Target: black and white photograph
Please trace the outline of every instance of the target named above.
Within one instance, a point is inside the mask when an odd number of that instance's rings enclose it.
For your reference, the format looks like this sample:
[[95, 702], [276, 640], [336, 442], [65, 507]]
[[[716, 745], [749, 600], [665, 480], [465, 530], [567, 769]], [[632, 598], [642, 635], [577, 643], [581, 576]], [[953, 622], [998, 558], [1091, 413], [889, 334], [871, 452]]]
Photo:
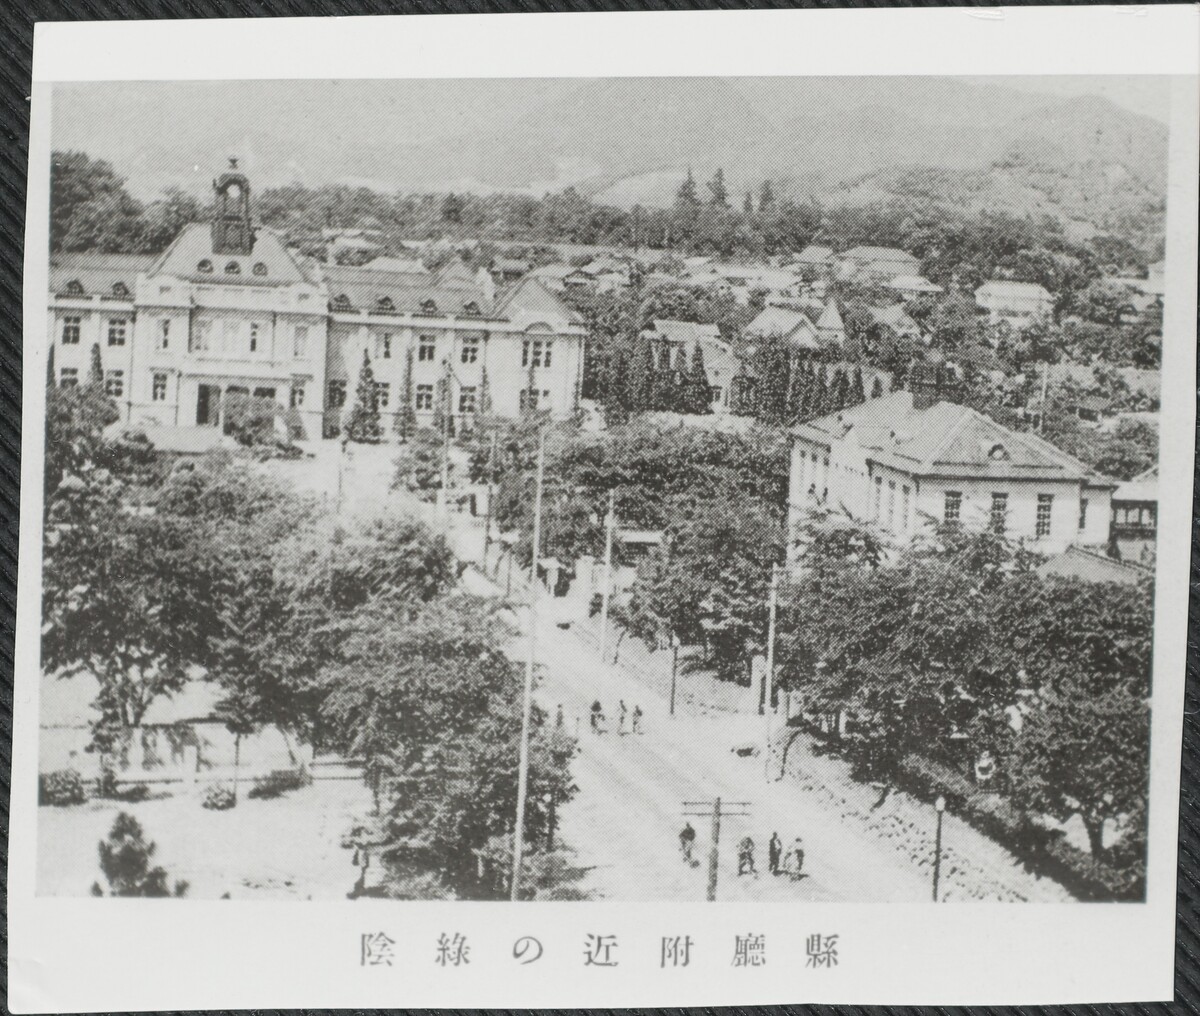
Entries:
[[[986, 939], [986, 914], [1099, 902], [1107, 919], [1145, 907], [1155, 841], [1150, 804], [1158, 654], [1167, 649], [1182, 700], [1182, 640], [1163, 641], [1159, 563], [1187, 548], [1160, 542], [1160, 497], [1190, 506], [1190, 475], [1160, 474], [1160, 445], [1190, 421], [1163, 422], [1163, 376], [1195, 356], [1195, 314], [1172, 309], [1170, 233], [1177, 230], [1168, 185], [1181, 79], [1167, 74], [655, 75], [58, 81], [49, 86], [43, 305], [26, 307], [39, 334], [44, 438], [37, 533], [36, 822], [31, 891], [36, 900], [87, 901], [95, 925], [124, 898], [154, 898], [180, 922], [203, 901], [291, 904], [294, 924], [320, 902], [364, 913], [356, 966], [401, 964], [395, 933], [410, 903], [590, 904], [748, 904], [782, 919], [817, 904], [1023, 904], [970, 912]], [[653, 932], [653, 968], [682, 971], [708, 948], [722, 967], [836, 968], [851, 945], [832, 922], [799, 929], [790, 959], [742, 923], [712, 949], [685, 926]], [[414, 970], [468, 968], [489, 946], [448, 919]], [[569, 948], [574, 967], [611, 967], [632, 951], [592, 918]], [[502, 945], [508, 964], [537, 962], [548, 940], [532, 931]]]
[[56, 87], [51, 181], [38, 892], [288, 898], [951, 901], [1139, 900], [1143, 894], [1158, 460], [1168, 82], [1164, 79], [646, 79], [600, 80], [139, 83]]

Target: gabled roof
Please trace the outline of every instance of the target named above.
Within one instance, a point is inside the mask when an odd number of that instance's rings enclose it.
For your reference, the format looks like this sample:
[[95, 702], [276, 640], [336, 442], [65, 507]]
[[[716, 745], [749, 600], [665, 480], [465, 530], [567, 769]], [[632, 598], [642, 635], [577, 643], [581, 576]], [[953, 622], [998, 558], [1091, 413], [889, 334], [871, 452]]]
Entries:
[[[216, 254], [213, 250], [211, 227], [208, 223], [193, 223], [186, 226], [153, 266], [146, 273], [150, 275], [166, 275], [194, 282], [232, 284], [259, 287], [285, 286], [312, 282], [299, 261], [288, 251], [278, 235], [266, 227], [256, 227], [252, 251], [249, 255]], [[211, 264], [211, 271], [201, 271], [201, 262]], [[225, 271], [228, 265], [237, 265], [235, 274]], [[258, 273], [255, 266], [262, 266]]]
[[819, 348], [815, 326], [808, 316], [803, 311], [771, 305], [764, 308], [744, 330], [746, 335], [752, 337], [763, 337], [776, 336], [787, 339], [790, 343], [799, 347], [814, 350]]
[[481, 287], [472, 279], [451, 279], [443, 284], [428, 272], [424, 274], [373, 270], [365, 266], [330, 266], [323, 268], [329, 297], [335, 310], [341, 309], [340, 301], [343, 296], [348, 300], [348, 310], [369, 311], [381, 309], [381, 301], [389, 301], [391, 313], [427, 313], [428, 300], [433, 302], [433, 313], [445, 315], [464, 314], [467, 303], [475, 303], [483, 315], [488, 315], [490, 307]]
[[956, 403], [940, 401], [925, 409], [914, 408], [912, 392], [902, 391], [793, 427], [792, 435], [823, 444], [844, 439], [853, 430], [855, 442], [865, 450], [869, 459], [916, 476], [977, 478], [1036, 479], [1085, 482], [1092, 486], [1115, 487], [1116, 482], [1093, 472], [1088, 466], [1035, 435], [1009, 430], [981, 413]]
[[147, 271], [155, 261], [155, 255], [131, 254], [118, 254], [95, 252], [71, 252], [51, 255], [49, 277], [50, 291], [64, 295], [72, 282], [79, 282], [82, 291], [79, 295], [91, 295], [112, 296], [114, 285], [124, 285], [132, 298], [139, 273]]
[[542, 316], [564, 320], [572, 324], [579, 323], [579, 317], [556, 294], [551, 291], [538, 279], [527, 276], [499, 295], [494, 312], [497, 316], [514, 317], [519, 315], [530, 316]]
[[919, 330], [919, 327], [907, 312], [902, 302], [886, 307], [870, 307], [869, 311], [875, 323], [885, 325], [897, 330]]

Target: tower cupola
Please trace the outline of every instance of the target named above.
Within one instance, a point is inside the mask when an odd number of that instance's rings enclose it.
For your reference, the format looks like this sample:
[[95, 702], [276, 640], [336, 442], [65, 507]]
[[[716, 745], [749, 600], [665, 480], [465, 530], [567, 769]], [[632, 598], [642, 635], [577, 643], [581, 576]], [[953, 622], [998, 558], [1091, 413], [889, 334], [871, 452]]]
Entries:
[[238, 170], [237, 159], [231, 156], [229, 168], [213, 181], [215, 196], [215, 208], [212, 224], [212, 246], [215, 254], [249, 255], [252, 251], [254, 243], [253, 229], [251, 224], [250, 185], [247, 177]]

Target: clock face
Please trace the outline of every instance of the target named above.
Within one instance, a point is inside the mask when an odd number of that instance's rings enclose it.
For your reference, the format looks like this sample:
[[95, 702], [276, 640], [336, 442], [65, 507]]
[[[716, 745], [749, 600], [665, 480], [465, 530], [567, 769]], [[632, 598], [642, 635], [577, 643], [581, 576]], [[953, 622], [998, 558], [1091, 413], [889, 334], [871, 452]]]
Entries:
[[230, 198], [237, 198], [241, 196], [241, 187], [235, 183], [229, 186], [227, 193]]

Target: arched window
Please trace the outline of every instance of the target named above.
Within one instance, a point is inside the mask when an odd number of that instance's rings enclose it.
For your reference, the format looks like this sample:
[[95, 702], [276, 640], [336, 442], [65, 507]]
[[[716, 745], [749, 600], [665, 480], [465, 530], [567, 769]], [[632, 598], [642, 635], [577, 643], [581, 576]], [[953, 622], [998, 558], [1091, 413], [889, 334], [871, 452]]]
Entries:
[[421, 313], [429, 315], [437, 314], [438, 310], [436, 302], [431, 299], [426, 299], [421, 304]]
[[464, 314], [468, 316], [481, 316], [481, 310], [477, 302], [473, 301], [469, 301], [464, 304], [463, 309]]
[[66, 287], [66, 293], [70, 296], [80, 296], [84, 295], [84, 288], [82, 284], [79, 280], [71, 280]]
[[348, 296], [344, 294], [340, 294], [333, 299], [332, 304], [332, 309], [339, 311], [349, 311], [352, 306], [351, 302]]
[[376, 303], [376, 309], [381, 312], [389, 312], [394, 311], [395, 306], [392, 300], [388, 297], [384, 296], [379, 298]]
[[213, 271], [213, 264], [211, 260], [203, 259], [198, 264], [198, 271], [203, 274], [211, 274]]
[[267, 275], [267, 266], [262, 261], [254, 263], [252, 271], [255, 276], [263, 277]]
[[235, 261], [229, 261], [225, 266], [224, 270], [227, 275], [236, 275], [240, 274], [241, 270], [240, 264]]
[[112, 295], [116, 298], [122, 299], [127, 298], [130, 294], [129, 288], [122, 282], [116, 282], [112, 287]]

